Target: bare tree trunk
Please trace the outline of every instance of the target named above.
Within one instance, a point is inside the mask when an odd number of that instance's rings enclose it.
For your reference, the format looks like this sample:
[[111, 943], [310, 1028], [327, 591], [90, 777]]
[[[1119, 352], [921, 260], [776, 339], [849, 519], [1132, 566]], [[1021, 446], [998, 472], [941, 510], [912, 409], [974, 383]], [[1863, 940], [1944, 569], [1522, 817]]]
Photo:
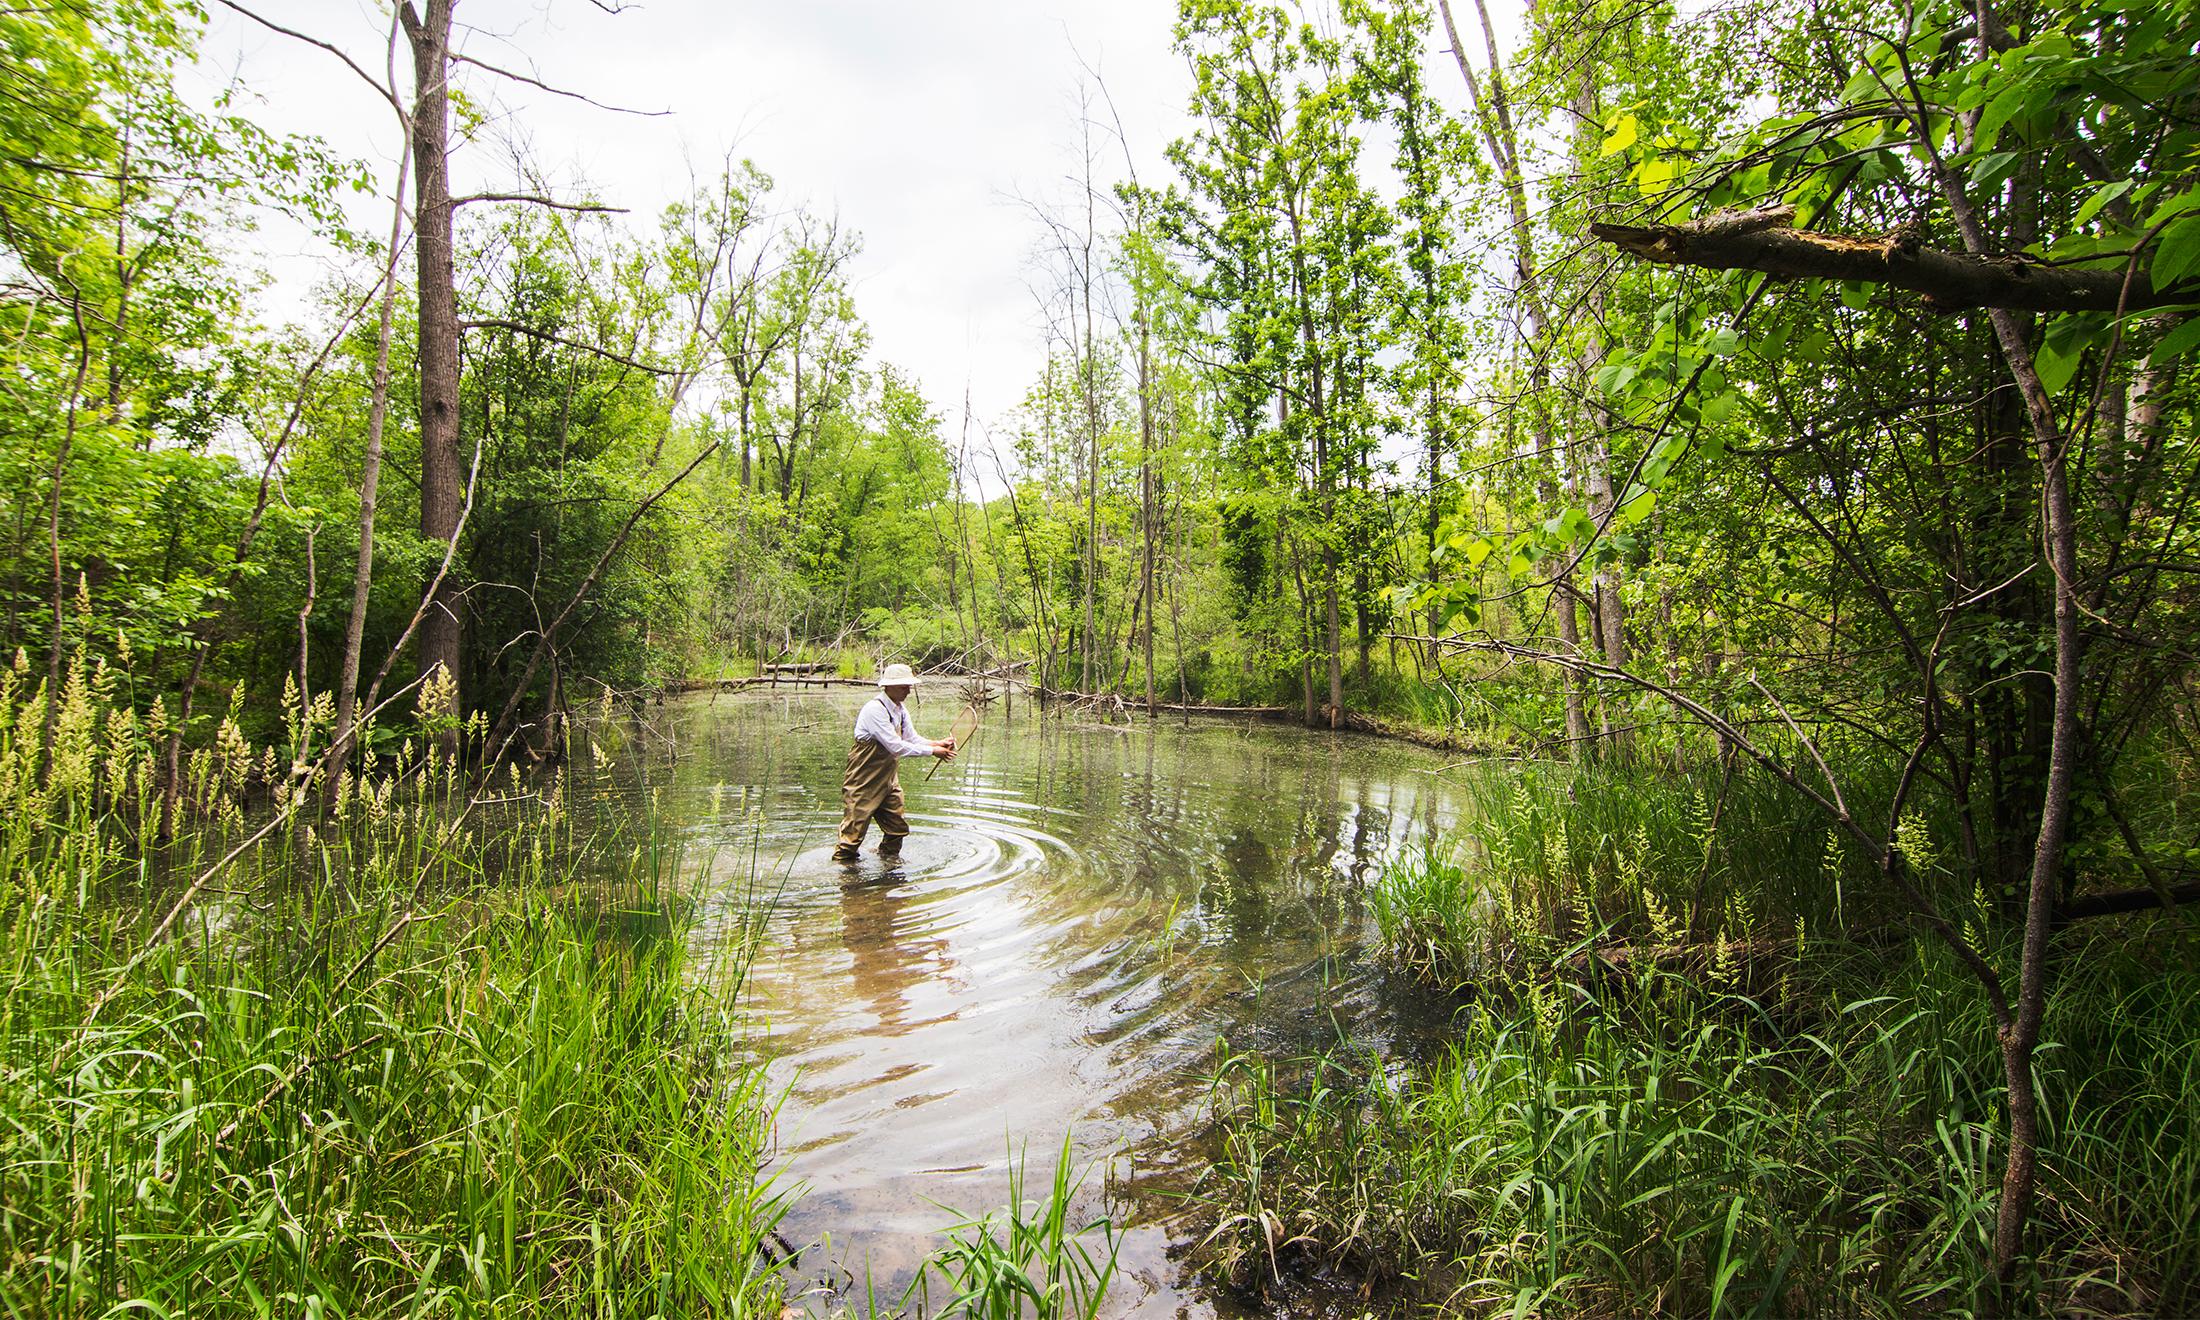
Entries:
[[1141, 597], [1146, 603], [1143, 637], [1145, 703], [1150, 721], [1156, 717], [1154, 682], [1154, 628], [1156, 576], [1156, 527], [1158, 479], [1154, 456], [1155, 434], [1151, 393], [1150, 315], [1141, 292], [1138, 308], [1138, 380], [1141, 446], [1141, 516], [1143, 551]]
[[[368, 416], [367, 437], [360, 481], [359, 535], [352, 592], [335, 696], [336, 708], [330, 751], [337, 757], [348, 757], [353, 732], [365, 625], [370, 598], [379, 477], [383, 454], [390, 385], [390, 353], [397, 288], [396, 272], [404, 223], [411, 157], [410, 150], [400, 152], [389, 241], [385, 261]], [[341, 763], [330, 765], [327, 783], [332, 792]]]
[[49, 640], [46, 695], [42, 719], [40, 768], [50, 768], [59, 712], [65, 616], [65, 574], [60, 533], [63, 485], [81, 414], [81, 398], [90, 367], [91, 347], [80, 296], [72, 292], [71, 309], [78, 341], [78, 359], [68, 401], [63, 433], [51, 468], [48, 530], [50, 573], [51, 636]]
[[[2017, 994], [2008, 1020], [1999, 1025], [2009, 1106], [2009, 1142], [1994, 1237], [1995, 1273], [2005, 1303], [2014, 1287], [2032, 1213], [2037, 1177], [2038, 1101], [2033, 1062], [2046, 1006], [2048, 945], [2072, 812], [2072, 790], [2079, 752], [2078, 688], [2082, 661], [2078, 591], [2077, 528], [2065, 463], [2066, 447], [2049, 396], [2039, 376], [2026, 332], [2030, 317], [1996, 306], [1987, 315], [2010, 375], [2021, 394], [2041, 471], [2046, 560], [2052, 572], [2054, 671], [2047, 763], [2026, 904]], [[1992, 253], [1986, 233], [1958, 175], [1933, 149], [1930, 131], [1919, 132], [1968, 255], [1982, 258]], [[1995, 56], [1988, 34], [1998, 26], [1989, 3], [1981, 0], [1978, 10], [1981, 58]]]
[[[453, 258], [453, 221], [449, 169], [451, 33], [455, 0], [425, 0], [425, 14], [416, 13], [412, 0], [401, 0], [398, 11], [412, 51], [415, 80], [411, 141], [418, 186], [415, 215], [417, 276], [421, 470], [420, 531], [430, 541], [448, 542], [456, 530], [463, 497], [459, 442], [459, 338]], [[461, 593], [448, 573], [439, 582], [419, 634], [419, 663], [424, 676], [442, 668], [453, 688], [453, 714], [463, 714]], [[455, 749], [455, 730], [446, 743]]]
[[[1489, 63], [1486, 90], [1465, 51], [1448, 0], [1437, 1], [1457, 65], [1466, 83], [1492, 164], [1501, 178], [1512, 224], [1518, 290], [1529, 327], [1530, 385], [1537, 457], [1558, 467], [1548, 398], [1549, 370], [1544, 351], [1549, 343], [1549, 318], [1539, 278], [1530, 213], [1521, 166], [1519, 142], [1508, 101], [1494, 25], [1485, 0], [1475, 0]], [[1575, 670], [1563, 671], [1568, 746], [1576, 759], [1587, 754], [1589, 735], [1584, 693], [1585, 679]], [[1562, 569], [1550, 579], [1552, 603], [1559, 609], [1558, 634], [1569, 654], [1579, 654], [1580, 633], [1569, 573]], [[1566, 489], [1562, 473], [1554, 473], [1545, 489], [1547, 503], [1556, 503]]]
[[1090, 692], [1097, 658], [1095, 651], [1095, 608], [1099, 571], [1097, 508], [1099, 489], [1100, 427], [1096, 341], [1092, 300], [1092, 243], [1095, 220], [1087, 151], [1088, 170], [1085, 182], [1087, 205], [1085, 244], [1080, 270], [1084, 326], [1084, 343], [1082, 381], [1087, 431], [1086, 480], [1087, 526], [1085, 552], [1081, 688]]
[[[1580, 395], [1583, 401], [1579, 420], [1586, 433], [1582, 459], [1592, 514], [1600, 534], [1609, 529], [1615, 513], [1610, 436], [1597, 396], [1596, 375], [1603, 364], [1606, 350], [1603, 334], [1606, 301], [1604, 286], [1592, 271], [1593, 285], [1587, 303], [1586, 336], [1578, 362]], [[1594, 614], [1598, 631], [1597, 642], [1607, 666], [1624, 669], [1628, 661], [1620, 571], [1615, 559], [1606, 561], [1594, 569]], [[1575, 123], [1574, 160], [1586, 187], [1587, 175], [1598, 155], [1601, 118], [1596, 95], [1597, 62], [1588, 51], [1578, 57], [1578, 78], [1573, 107]], [[1629, 739], [1624, 730], [1616, 729], [1611, 707], [1612, 693], [1604, 692], [1600, 699], [1600, 716], [1605, 742], [1612, 753], [1624, 755]]]

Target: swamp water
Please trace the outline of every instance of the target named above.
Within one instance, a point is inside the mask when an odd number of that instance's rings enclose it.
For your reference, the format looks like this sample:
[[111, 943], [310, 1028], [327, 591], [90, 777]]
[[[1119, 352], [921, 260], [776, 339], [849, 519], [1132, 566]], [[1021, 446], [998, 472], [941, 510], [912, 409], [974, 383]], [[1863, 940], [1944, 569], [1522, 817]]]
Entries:
[[[1124, 1232], [1108, 1314], [1206, 1315], [1231, 1307], [1192, 1278], [1181, 1257], [1210, 1228], [1182, 1199], [1203, 1167], [1204, 1082], [1219, 1041], [1280, 1056], [1305, 1055], [1345, 1040], [1383, 1055], [1415, 1054], [1441, 1031], [1445, 1012], [1379, 966], [1366, 890], [1383, 865], [1460, 819], [1467, 769], [1436, 753], [1386, 740], [1218, 718], [1107, 724], [994, 702], [964, 754], [927, 780], [928, 760], [901, 766], [912, 831], [898, 866], [879, 861], [874, 830], [860, 865], [844, 868], [828, 856], [840, 815], [839, 784], [862, 689], [684, 699], [629, 725], [614, 778], [648, 795], [701, 883], [699, 942], [731, 939], [761, 890], [773, 902], [745, 996], [786, 1101], [780, 1113], [778, 1177], [805, 1189], [781, 1230], [803, 1253], [793, 1285], [810, 1311], [863, 1303], [867, 1277], [881, 1300], [897, 1299], [949, 1225], [1005, 1205], [1012, 1150], [1026, 1165], [1026, 1195], [1043, 1194], [1067, 1131], [1084, 1180], [1075, 1222], [1107, 1214]], [[945, 736], [963, 699], [944, 684], [910, 702], [920, 735]]]

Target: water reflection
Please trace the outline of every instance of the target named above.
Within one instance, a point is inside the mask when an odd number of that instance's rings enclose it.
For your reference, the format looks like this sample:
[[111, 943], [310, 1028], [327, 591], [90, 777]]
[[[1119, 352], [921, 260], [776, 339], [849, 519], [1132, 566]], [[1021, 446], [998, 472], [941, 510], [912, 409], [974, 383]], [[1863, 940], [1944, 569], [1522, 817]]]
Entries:
[[[1176, 1219], [1200, 1164], [1199, 1113], [1216, 1040], [1286, 1052], [1320, 1049], [1341, 1034], [1409, 1051], [1427, 1025], [1420, 1005], [1368, 959], [1366, 887], [1384, 863], [1457, 819], [1463, 797], [1438, 757], [1393, 743], [1240, 722], [1112, 726], [992, 711], [964, 754], [929, 780], [914, 766], [903, 777], [912, 832], [896, 863], [868, 855], [851, 872], [830, 861], [849, 726], [867, 691], [837, 690], [667, 706], [650, 735], [614, 752], [626, 788], [655, 795], [707, 886], [706, 915], [736, 907], [758, 871], [778, 896], [749, 985], [776, 1074], [791, 1088], [781, 1125], [784, 1174], [812, 1188], [782, 1229], [798, 1243], [830, 1236], [840, 1267], [896, 1297], [955, 1210], [980, 1214], [1004, 1201], [1009, 1152], [1027, 1142], [1038, 1182], [1067, 1129], [1075, 1129], [1079, 1161], [1102, 1166], [1078, 1211], [1129, 1223], [1114, 1311], [1211, 1314], [1214, 1308], [1168, 1254], [1204, 1230]], [[947, 727], [959, 704], [950, 692], [919, 690], [918, 727]], [[697, 935], [706, 941], [740, 923], [713, 918]]]
[[841, 888], [841, 939], [849, 954], [851, 979], [856, 996], [871, 1006], [880, 1035], [900, 1035], [909, 1030], [909, 988], [954, 966], [948, 940], [924, 934], [908, 913], [910, 879], [905, 867], [896, 867], [877, 878], [844, 883]]

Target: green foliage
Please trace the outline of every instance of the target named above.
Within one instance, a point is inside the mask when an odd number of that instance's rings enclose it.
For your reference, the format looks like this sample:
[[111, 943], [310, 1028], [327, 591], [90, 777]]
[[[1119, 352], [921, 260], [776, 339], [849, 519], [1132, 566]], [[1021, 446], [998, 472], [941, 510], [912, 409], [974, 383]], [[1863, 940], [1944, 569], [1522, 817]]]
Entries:
[[[1009, 1201], [1002, 1211], [962, 1222], [948, 1231], [948, 1243], [927, 1259], [926, 1270], [911, 1290], [929, 1294], [929, 1273], [938, 1272], [949, 1290], [949, 1298], [935, 1313], [944, 1319], [965, 1315], [975, 1320], [1091, 1320], [1100, 1314], [1115, 1275], [1119, 1245], [1112, 1225], [1105, 1217], [1078, 1228], [1070, 1222], [1071, 1205], [1084, 1178], [1073, 1174], [1073, 1149], [1067, 1133], [1044, 1202], [1025, 1197], [1025, 1164], [1021, 1155], [1012, 1156], [1009, 1168]], [[1100, 1233], [1104, 1255], [1088, 1240]]]
[[1529, 766], [1512, 775], [1478, 778], [1469, 789], [1475, 808], [1454, 849], [1429, 848], [1410, 862], [1385, 870], [1370, 895], [1385, 945], [1414, 973], [1451, 988], [1495, 975], [1533, 972], [1591, 945], [1674, 951], [1694, 945], [1708, 962], [1716, 949], [1790, 943], [1799, 929], [1832, 934], [1844, 930], [1853, 913], [1877, 912], [1889, 899], [1869, 862], [1829, 826], [1801, 826], [1789, 789], [1758, 772], [1664, 776], [1643, 771]]
[[[1289, 1292], [1317, 1261], [1385, 1285], [1384, 1295], [1476, 1310], [1815, 1315], [1967, 1313], [1988, 1303], [2000, 1101], [1993, 1031], [1975, 996], [1944, 959], [1843, 949], [1810, 955], [1771, 1000], [1716, 993], [1694, 979], [1644, 970], [1602, 987], [1534, 982], [1519, 996], [1479, 999], [1439, 1059], [1407, 1066], [1341, 1051], [1298, 1065], [1225, 1052], [1212, 1083], [1220, 1153], [1200, 1196], [1218, 1221], [1208, 1253], [1246, 1291]], [[2196, 1237], [2189, 1211], [2200, 1188], [2189, 1144], [2200, 1134], [2200, 1074], [2192, 1066], [2190, 1010], [2200, 983], [2166, 931], [2163, 946], [2089, 950], [2085, 974], [2057, 997], [2042, 1056], [2054, 1138], [2037, 1280], [2052, 1311], [2174, 1314], [2190, 1307]]]
[[713, 967], [687, 954], [677, 860], [651, 832], [582, 831], [556, 784], [475, 808], [449, 761], [406, 757], [386, 775], [344, 780], [322, 825], [253, 835], [244, 812], [268, 785], [277, 752], [249, 744], [232, 721], [189, 765], [188, 828], [156, 858], [158, 737], [118, 701], [125, 677], [73, 668], [50, 763], [39, 766], [41, 696], [0, 675], [1, 911], [11, 955], [0, 975], [0, 1246], [10, 1261], [0, 1301], [18, 1313], [383, 1314], [755, 1313], [779, 1293], [765, 1243], [787, 1200], [765, 1171], [775, 1097], [747, 1050], [735, 1007], [745, 952]]

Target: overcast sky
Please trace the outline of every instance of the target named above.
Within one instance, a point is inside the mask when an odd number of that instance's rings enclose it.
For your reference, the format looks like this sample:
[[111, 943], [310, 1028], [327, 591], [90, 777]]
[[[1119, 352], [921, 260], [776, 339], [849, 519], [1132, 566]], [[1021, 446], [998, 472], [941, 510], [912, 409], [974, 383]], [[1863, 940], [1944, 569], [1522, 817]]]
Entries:
[[[1075, 166], [1081, 62], [1102, 76], [1142, 169], [1159, 174], [1162, 148], [1185, 128], [1185, 64], [1170, 49], [1174, 0], [639, 0], [610, 16], [586, 0], [459, 0], [463, 51], [613, 104], [671, 112], [661, 119], [617, 115], [468, 70], [469, 87], [493, 94], [552, 174], [589, 180], [604, 202], [633, 208], [637, 230], [687, 187], [689, 159], [703, 171], [731, 145], [775, 177], [783, 196], [837, 214], [865, 240], [855, 271], [858, 310], [872, 328], [875, 356], [913, 371], [954, 431], [967, 381], [977, 418], [995, 421], [1020, 399], [1043, 359], [1030, 265], [1039, 227], [1015, 198], [1062, 195]], [[400, 142], [388, 108], [331, 56], [269, 32], [217, 5], [203, 61], [212, 78], [239, 77], [263, 102], [254, 112], [272, 128], [321, 134], [339, 150], [387, 169]], [[388, 19], [377, 0], [249, 0], [267, 17], [341, 46], [372, 71], [382, 70]], [[314, 278], [317, 261], [298, 238], [269, 230], [281, 306]], [[461, 160], [453, 190], [467, 192], [510, 182], [488, 155]], [[382, 233], [386, 210], [364, 227]]]

